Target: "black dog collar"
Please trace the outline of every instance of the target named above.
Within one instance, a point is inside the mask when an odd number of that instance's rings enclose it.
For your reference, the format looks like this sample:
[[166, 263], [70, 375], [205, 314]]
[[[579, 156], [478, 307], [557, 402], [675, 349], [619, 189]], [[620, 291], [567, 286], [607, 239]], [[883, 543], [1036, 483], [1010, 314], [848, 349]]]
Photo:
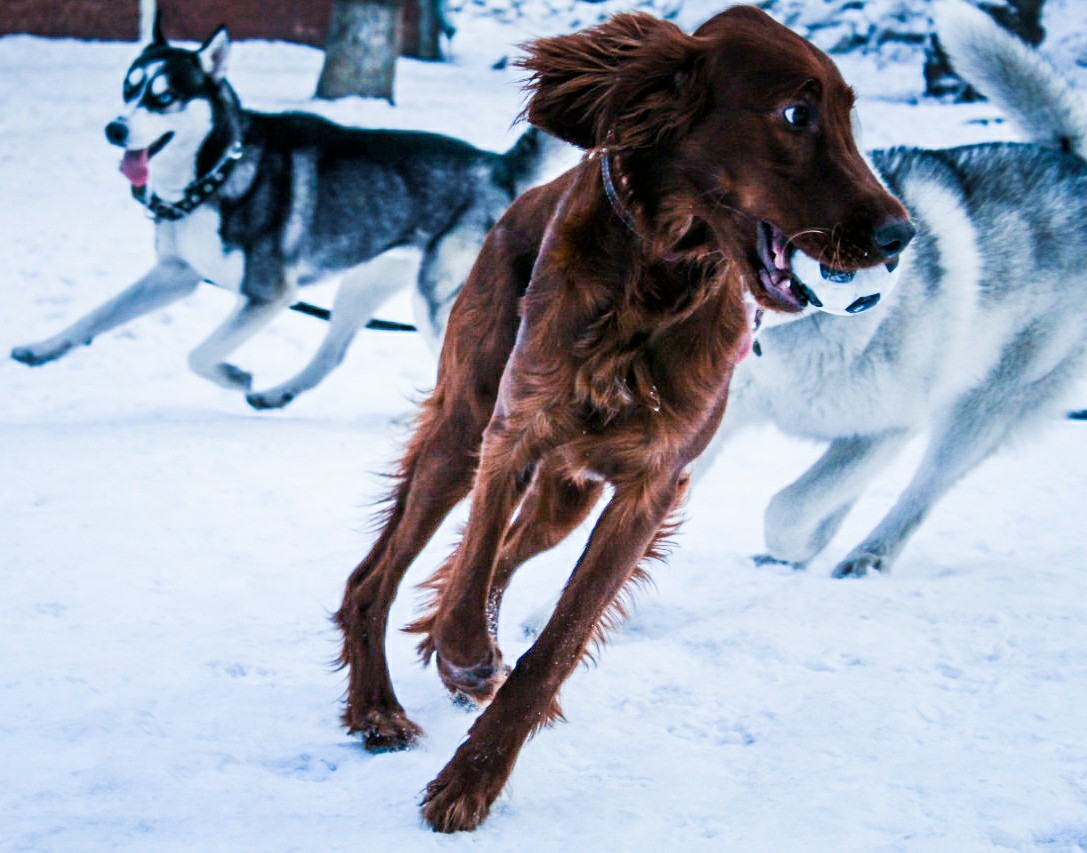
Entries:
[[234, 167], [245, 153], [241, 142], [235, 142], [224, 154], [213, 168], [205, 175], [196, 179], [186, 186], [181, 200], [175, 203], [165, 201], [152, 192], [149, 196], [146, 186], [133, 186], [131, 191], [134, 198], [147, 208], [148, 214], [155, 222], [166, 221], [177, 221], [182, 219], [216, 193], [229, 177]]
[[606, 195], [614, 211], [633, 234], [641, 239], [636, 222], [633, 215], [623, 202], [616, 187], [613, 179], [610, 161], [610, 152], [605, 148], [601, 153], [601, 171], [603, 184]]

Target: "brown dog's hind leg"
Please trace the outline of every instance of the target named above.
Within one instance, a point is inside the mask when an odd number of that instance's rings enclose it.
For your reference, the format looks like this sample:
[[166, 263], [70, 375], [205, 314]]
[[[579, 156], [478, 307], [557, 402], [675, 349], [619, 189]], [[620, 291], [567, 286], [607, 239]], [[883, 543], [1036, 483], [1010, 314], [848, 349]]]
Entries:
[[436, 831], [449, 832], [473, 830], [485, 817], [506, 782], [523, 743], [534, 731], [559, 715], [557, 697], [561, 685], [577, 665], [625, 583], [633, 576], [642, 557], [651, 550], [679, 493], [678, 477], [661, 477], [657, 482], [618, 489], [600, 518], [552, 617], [533, 646], [524, 654], [487, 709], [483, 712], [450, 762], [427, 787], [422, 806], [423, 817]]
[[397, 482], [381, 533], [365, 559], [351, 573], [336, 620], [343, 633], [342, 664], [350, 669], [343, 723], [350, 732], [363, 734], [366, 747], [374, 751], [409, 747], [422, 731], [405, 716], [392, 688], [385, 649], [388, 612], [404, 574], [450, 510], [470, 491], [483, 432], [492, 414], [504, 365], [513, 346], [517, 327], [517, 280], [506, 274], [507, 287], [500, 287], [497, 278], [512, 263], [501, 239], [493, 241], [485, 269], [495, 281], [483, 275], [470, 278], [452, 312], [446, 334], [435, 392], [426, 402], [400, 468]]
[[375, 751], [406, 748], [421, 734], [421, 730], [407, 718], [393, 691], [385, 651], [385, 639], [389, 609], [404, 574], [451, 508], [470, 491], [475, 449], [460, 436], [450, 436], [444, 426], [454, 421], [426, 411], [407, 453], [384, 528], [366, 558], [355, 568], [348, 581], [341, 608], [335, 618], [343, 633], [342, 663], [350, 669], [343, 722], [349, 732], [363, 734], [366, 748]]

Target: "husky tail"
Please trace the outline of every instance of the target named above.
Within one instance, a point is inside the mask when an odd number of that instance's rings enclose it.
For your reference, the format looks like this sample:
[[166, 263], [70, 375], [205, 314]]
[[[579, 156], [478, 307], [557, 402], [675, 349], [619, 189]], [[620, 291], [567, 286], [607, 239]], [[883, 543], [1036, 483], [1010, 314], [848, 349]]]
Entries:
[[518, 195], [525, 190], [559, 174], [577, 161], [580, 152], [572, 146], [531, 126], [502, 157], [509, 171], [509, 179]]
[[1031, 48], [1001, 27], [984, 12], [963, 0], [939, 0], [934, 6], [933, 15], [938, 36], [957, 73], [990, 99], [1029, 135], [1031, 142], [1071, 152], [1087, 160], [1087, 108], [1073, 87], [1043, 58]]

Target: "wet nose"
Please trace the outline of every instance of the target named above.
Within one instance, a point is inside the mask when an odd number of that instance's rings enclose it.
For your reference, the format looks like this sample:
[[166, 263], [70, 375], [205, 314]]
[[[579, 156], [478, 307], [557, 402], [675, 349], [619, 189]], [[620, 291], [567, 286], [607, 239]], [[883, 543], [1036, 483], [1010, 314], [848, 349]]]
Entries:
[[874, 243], [886, 259], [893, 258], [903, 251], [916, 234], [916, 228], [906, 219], [892, 218], [883, 221], [874, 231], [873, 236]]
[[112, 144], [118, 146], [124, 146], [127, 141], [129, 132], [127, 125], [124, 121], [117, 119], [106, 125], [105, 132], [108, 141]]

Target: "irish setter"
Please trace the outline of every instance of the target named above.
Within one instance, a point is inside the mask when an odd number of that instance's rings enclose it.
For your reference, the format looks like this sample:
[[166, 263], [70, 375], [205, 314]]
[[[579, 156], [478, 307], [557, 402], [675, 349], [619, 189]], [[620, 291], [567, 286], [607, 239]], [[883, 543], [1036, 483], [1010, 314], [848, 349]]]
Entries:
[[[620, 593], [656, 548], [684, 491], [687, 466], [702, 450], [722, 419], [732, 368], [750, 347], [755, 307], [795, 313], [804, 303], [787, 263], [794, 247], [843, 271], [885, 263], [906, 245], [913, 233], [903, 206], [886, 192], [857, 150], [850, 121], [854, 96], [828, 57], [757, 9], [737, 6], [713, 18], [692, 35], [645, 14], [624, 14], [583, 32], [530, 42], [523, 65], [530, 73], [529, 122], [590, 152], [579, 165], [553, 182], [523, 194], [492, 230], [449, 319], [434, 392], [423, 405], [379, 537], [349, 579], [338, 618], [349, 680], [343, 723], [373, 750], [405, 748], [421, 734], [393, 694], [384, 648], [389, 608], [404, 573], [453, 505], [473, 493], [470, 517], [457, 550], [427, 584], [434, 595], [427, 615], [411, 626], [448, 689], [487, 707], [449, 763], [426, 789], [422, 816], [436, 831], [472, 830], [485, 818], [530, 734], [561, 715], [557, 694], [590, 645], [622, 612]], [[497, 613], [508, 582], [518, 565], [561, 540], [587, 516], [607, 482], [613, 490], [552, 616], [536, 641], [509, 671], [495, 642]]]

